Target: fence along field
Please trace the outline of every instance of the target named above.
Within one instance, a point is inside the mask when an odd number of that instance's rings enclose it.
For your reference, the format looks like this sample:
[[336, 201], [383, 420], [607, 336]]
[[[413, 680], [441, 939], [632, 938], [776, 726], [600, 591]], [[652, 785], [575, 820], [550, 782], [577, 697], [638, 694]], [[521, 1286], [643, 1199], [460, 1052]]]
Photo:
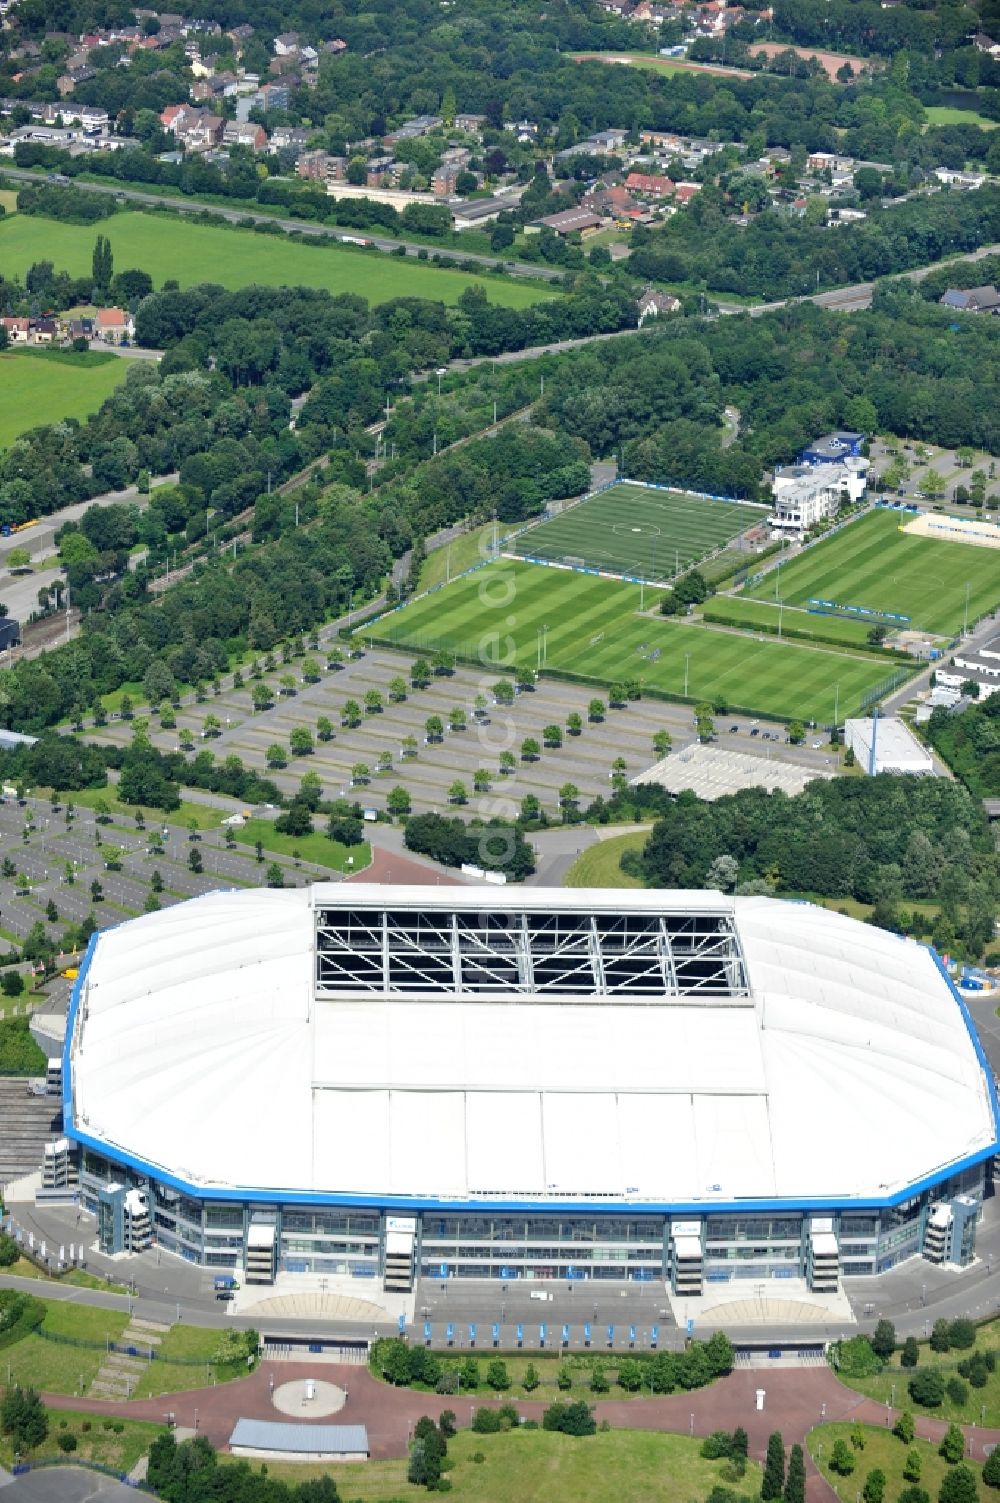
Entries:
[[650, 689], [694, 700], [724, 697], [728, 705], [769, 715], [832, 723], [836, 703], [841, 719], [858, 711], [863, 700], [886, 682], [887, 662], [839, 650], [785, 642], [669, 621], [656, 614], [659, 592], [642, 586], [525, 562], [502, 560], [467, 575], [360, 630], [359, 636], [393, 646], [429, 652], [444, 648], [488, 671], [497, 665], [498, 652], [510, 641], [515, 656], [502, 666], [541, 667], [605, 685], [634, 678]]
[[[968, 586], [968, 621], [970, 625], [1000, 603], [1000, 563], [996, 550], [962, 542], [928, 538], [901, 531], [899, 513], [877, 509], [780, 567], [780, 577], [772, 570], [746, 592], [752, 598], [806, 607], [814, 599], [908, 617], [911, 625], [939, 635], [953, 635], [961, 629], [966, 616], [966, 591]], [[876, 625], [877, 615], [868, 622]]]
[[522, 557], [564, 562], [643, 579], [668, 579], [692, 566], [765, 518], [767, 507], [719, 500], [683, 492], [668, 491], [625, 481], [578, 503], [562, 513], [529, 529], [518, 538], [513, 550]]

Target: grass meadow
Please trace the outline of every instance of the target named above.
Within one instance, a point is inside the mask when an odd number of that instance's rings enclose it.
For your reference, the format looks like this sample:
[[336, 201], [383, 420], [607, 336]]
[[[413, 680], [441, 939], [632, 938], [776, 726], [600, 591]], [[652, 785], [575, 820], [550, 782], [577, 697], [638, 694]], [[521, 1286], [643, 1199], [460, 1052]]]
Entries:
[[864, 646], [871, 626], [866, 622], [837, 616], [816, 614], [797, 607], [786, 607], [781, 611], [776, 603], [732, 596], [716, 597], [707, 600], [703, 609], [713, 618], [742, 630], [753, 631], [756, 627], [777, 634], [780, 625], [783, 632], [807, 635], [819, 641], [833, 641], [846, 646]]
[[[6, 351], [0, 354], [0, 448], [5, 448], [23, 433], [35, 427], [68, 418], [83, 419], [96, 411], [127, 374], [128, 361], [112, 355], [98, 364], [75, 365], [66, 360], [44, 358], [28, 353]], [[19, 216], [11, 222], [18, 225], [31, 222]], [[0, 221], [0, 238], [9, 226]], [[8, 275], [11, 269], [5, 263], [4, 268]]]
[[413, 258], [394, 257], [337, 246], [303, 243], [243, 230], [221, 228], [167, 215], [121, 212], [95, 226], [82, 226], [20, 214], [0, 222], [0, 264], [6, 276], [24, 275], [31, 263], [44, 257], [75, 277], [89, 274], [96, 234], [106, 234], [111, 243], [116, 271], [138, 267], [148, 272], [157, 286], [170, 277], [185, 285], [212, 281], [233, 290], [250, 284], [319, 287], [334, 294], [355, 293], [376, 304], [401, 296], [423, 297], [454, 304], [469, 285], [483, 285], [491, 302], [518, 309], [557, 294], [545, 283], [491, 278], [484, 281], [466, 273], [424, 264]]
[[[636, 1503], [697, 1503], [725, 1481], [725, 1463], [701, 1458], [699, 1438], [636, 1430], [607, 1431], [583, 1439], [540, 1430], [515, 1430], [495, 1435], [479, 1435], [464, 1429], [449, 1443], [448, 1454], [454, 1465], [447, 1475], [456, 1503], [605, 1503], [612, 1478], [624, 1484], [624, 1495]], [[338, 1469], [336, 1479], [343, 1496], [359, 1503], [392, 1503], [413, 1492], [405, 1482], [406, 1461], [376, 1461]], [[287, 1481], [301, 1481], [323, 1473], [321, 1465], [268, 1463], [268, 1476]], [[736, 1484], [741, 1494], [759, 1495], [761, 1472], [758, 1465], [751, 1463], [742, 1482]]]
[[963, 542], [921, 537], [901, 532], [899, 514], [877, 509], [780, 567], [780, 577], [773, 571], [746, 592], [750, 597], [771, 602], [779, 598], [787, 605], [806, 606], [812, 598], [908, 616], [913, 625], [939, 635], [953, 635], [961, 629], [966, 611], [966, 591], [968, 586], [968, 620], [970, 624], [1000, 603], [1000, 557], [996, 550]]
[[642, 586], [505, 559], [434, 592], [358, 634], [393, 646], [428, 651], [444, 648], [469, 661], [487, 666], [538, 667], [574, 674], [605, 684], [635, 678], [646, 687], [697, 700], [724, 697], [729, 705], [761, 714], [830, 721], [838, 691], [841, 717], [855, 713], [864, 694], [882, 684], [892, 670], [886, 662], [844, 650], [768, 639], [759, 642], [745, 635], [665, 619], [656, 614], [657, 590], [642, 591]]
[[570, 558], [591, 567], [644, 578], [663, 579], [683, 571], [763, 519], [765, 508], [651, 488], [624, 482], [578, 504], [520, 536], [514, 547], [519, 556], [555, 560]]

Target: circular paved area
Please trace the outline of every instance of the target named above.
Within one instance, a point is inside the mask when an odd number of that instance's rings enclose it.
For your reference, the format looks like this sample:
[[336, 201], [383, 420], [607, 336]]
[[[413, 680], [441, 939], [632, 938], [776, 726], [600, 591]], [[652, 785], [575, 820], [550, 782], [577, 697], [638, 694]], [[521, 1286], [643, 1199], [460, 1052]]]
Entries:
[[345, 1405], [347, 1394], [343, 1388], [325, 1380], [300, 1378], [281, 1384], [273, 1390], [272, 1399], [273, 1407], [285, 1415], [302, 1419], [315, 1419], [324, 1418], [339, 1412]]

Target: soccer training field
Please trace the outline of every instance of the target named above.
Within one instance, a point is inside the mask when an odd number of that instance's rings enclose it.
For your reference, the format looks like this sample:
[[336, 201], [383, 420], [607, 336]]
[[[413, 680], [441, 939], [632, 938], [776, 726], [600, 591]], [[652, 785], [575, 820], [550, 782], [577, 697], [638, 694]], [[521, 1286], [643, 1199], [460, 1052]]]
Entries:
[[965, 617], [967, 585], [969, 625], [1000, 602], [1000, 558], [995, 550], [966, 543], [921, 537], [899, 531], [906, 517], [892, 511], [876, 510], [781, 567], [779, 580], [773, 570], [748, 592], [753, 597], [774, 602], [777, 589], [785, 603], [802, 606], [815, 598], [908, 616], [914, 625], [932, 633], [950, 635], [960, 630]]
[[570, 508], [564, 513], [524, 533], [513, 546], [519, 556], [577, 563], [611, 572], [649, 579], [667, 579], [697, 562], [766, 516], [766, 508], [659, 490], [632, 483], [621, 483]]
[[[862, 696], [884, 683], [894, 667], [879, 659], [830, 648], [766, 639], [674, 622], [653, 614], [639, 614], [641, 586], [503, 559], [449, 584], [358, 633], [361, 637], [404, 648], [447, 649], [489, 671], [499, 663], [575, 672], [606, 684], [636, 677], [651, 687], [683, 695], [708, 699], [722, 694], [731, 705], [767, 714], [831, 722], [838, 693], [840, 718], [857, 712]], [[660, 592], [645, 590], [646, 611], [654, 606]]]

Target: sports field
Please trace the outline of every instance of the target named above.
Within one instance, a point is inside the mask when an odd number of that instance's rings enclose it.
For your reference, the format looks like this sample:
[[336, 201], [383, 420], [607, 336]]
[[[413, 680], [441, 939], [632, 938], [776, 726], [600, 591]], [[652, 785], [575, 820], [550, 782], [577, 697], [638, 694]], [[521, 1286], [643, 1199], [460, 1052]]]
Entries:
[[115, 271], [138, 267], [148, 272], [157, 286], [170, 277], [185, 285], [209, 281], [233, 289], [249, 284], [318, 286], [335, 294], [353, 292], [376, 304], [401, 296], [423, 297], [453, 304], [470, 285], [483, 286], [491, 303], [519, 309], [556, 295], [547, 283], [495, 278], [481, 279], [466, 273], [432, 266], [412, 258], [393, 257], [336, 246], [310, 245], [250, 231], [205, 226], [174, 216], [123, 212], [92, 226], [79, 226], [39, 217], [18, 214], [0, 221], [0, 271], [9, 278], [17, 273], [22, 279], [31, 263], [44, 258], [74, 276], [90, 275], [95, 235], [104, 233], [111, 242]]
[[[822, 648], [674, 622], [653, 614], [639, 614], [641, 586], [503, 559], [434, 592], [360, 633], [365, 639], [425, 650], [446, 649], [489, 670], [503, 655], [505, 664], [574, 672], [607, 684], [636, 677], [652, 688], [700, 699], [724, 695], [730, 704], [761, 713], [830, 721], [839, 689], [840, 717], [855, 713], [863, 695], [884, 683], [891, 669], [887, 663], [834, 648]], [[646, 612], [653, 608], [659, 592], [645, 590]]]
[[512, 547], [520, 556], [559, 561], [568, 560], [594, 568], [649, 579], [667, 579], [693, 565], [765, 517], [767, 508], [704, 498], [681, 492], [671, 492], [624, 482], [583, 501], [522, 535]]
[[70, 417], [82, 419], [96, 411], [110, 393], [127, 376], [128, 360], [111, 355], [99, 364], [74, 365], [66, 361], [20, 353], [6, 352], [0, 355], [0, 447], [7, 447], [22, 433], [32, 428]]
[[773, 602], [779, 596], [787, 604], [806, 606], [811, 597], [909, 617], [912, 624], [937, 635], [950, 635], [961, 629], [965, 617], [967, 585], [969, 624], [1000, 603], [1000, 561], [995, 550], [960, 542], [925, 538], [901, 532], [899, 514], [878, 509], [780, 567], [780, 579], [773, 570], [747, 592], [752, 597]]

